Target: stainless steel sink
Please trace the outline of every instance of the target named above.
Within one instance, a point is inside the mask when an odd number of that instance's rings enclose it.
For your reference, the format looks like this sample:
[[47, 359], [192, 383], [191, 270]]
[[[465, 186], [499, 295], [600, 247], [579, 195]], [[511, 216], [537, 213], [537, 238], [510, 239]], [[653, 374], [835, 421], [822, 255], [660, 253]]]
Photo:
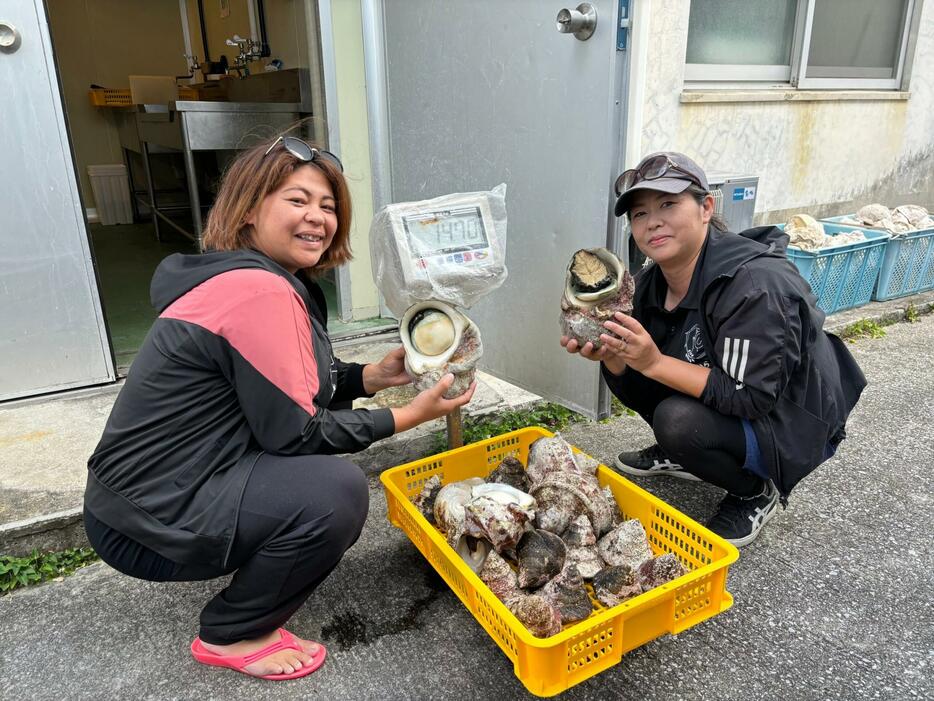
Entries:
[[[302, 103], [213, 102], [203, 101], [177, 101], [164, 106], [142, 106], [136, 113], [136, 125], [147, 177], [149, 203], [158, 239], [160, 220], [196, 242], [201, 249], [202, 224], [201, 207], [194, 151], [241, 150], [271, 138], [310, 114], [310, 108]], [[187, 186], [192, 219], [192, 230], [188, 231], [173, 221], [160, 208], [153, 189], [149, 156], [155, 149], [180, 151], [184, 159]]]
[[136, 113], [139, 141], [184, 151], [219, 150], [237, 150], [247, 148], [296, 122], [308, 114], [302, 103], [278, 103], [178, 101], [167, 104], [164, 111], [145, 110]]

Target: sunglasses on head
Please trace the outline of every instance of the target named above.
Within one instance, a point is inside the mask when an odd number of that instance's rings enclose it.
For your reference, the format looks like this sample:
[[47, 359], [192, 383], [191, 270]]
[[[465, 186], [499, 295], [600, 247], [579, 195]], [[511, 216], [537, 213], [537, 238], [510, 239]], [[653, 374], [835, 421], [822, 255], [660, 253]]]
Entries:
[[641, 167], [624, 171], [617, 179], [615, 183], [615, 192], [618, 197], [639, 182], [646, 180], [654, 180], [662, 177], [673, 171], [686, 178], [696, 185], [703, 187], [696, 176], [681, 167], [665, 155], [659, 155], [642, 164]]
[[317, 160], [323, 159], [331, 162], [337, 166], [342, 173], [344, 169], [339, 158], [329, 151], [312, 147], [300, 138], [289, 136], [279, 136], [264, 153], [264, 157], [268, 155], [280, 142], [286, 150], [297, 159], [304, 163], [312, 163]]

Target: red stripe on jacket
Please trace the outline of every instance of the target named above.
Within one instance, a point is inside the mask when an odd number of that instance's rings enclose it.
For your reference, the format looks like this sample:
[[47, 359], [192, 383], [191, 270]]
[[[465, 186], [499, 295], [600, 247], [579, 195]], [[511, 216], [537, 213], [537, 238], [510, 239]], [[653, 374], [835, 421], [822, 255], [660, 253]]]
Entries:
[[175, 319], [195, 324], [225, 339], [261, 374], [312, 416], [316, 411], [313, 400], [320, 388], [308, 312], [302, 299], [286, 280], [272, 272], [256, 269], [235, 269], [211, 278], [179, 298], [163, 311], [159, 318]]

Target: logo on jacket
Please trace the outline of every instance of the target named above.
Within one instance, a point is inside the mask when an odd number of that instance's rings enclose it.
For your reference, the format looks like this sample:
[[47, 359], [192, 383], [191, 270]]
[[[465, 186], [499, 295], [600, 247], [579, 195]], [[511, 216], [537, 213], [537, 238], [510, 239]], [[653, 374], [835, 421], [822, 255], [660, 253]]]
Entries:
[[726, 337], [724, 341], [722, 369], [731, 377], [736, 381], [736, 390], [744, 388], [744, 374], [747, 363], [750, 343], [748, 339], [733, 339]]
[[699, 324], [695, 324], [685, 333], [684, 354], [685, 360], [690, 363], [699, 363], [706, 356]]

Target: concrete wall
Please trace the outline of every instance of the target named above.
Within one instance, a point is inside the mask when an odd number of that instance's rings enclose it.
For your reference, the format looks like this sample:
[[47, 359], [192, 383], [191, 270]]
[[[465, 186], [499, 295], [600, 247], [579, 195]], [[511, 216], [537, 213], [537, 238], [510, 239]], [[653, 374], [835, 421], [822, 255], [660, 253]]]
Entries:
[[934, 1], [924, 3], [908, 93], [770, 90], [769, 95], [745, 93], [739, 101], [728, 91], [683, 92], [682, 86], [690, 4], [687, 0], [654, 0], [651, 5], [642, 151], [677, 150], [685, 152], [707, 169], [760, 175], [756, 221], [770, 223], [784, 220], [792, 213], [804, 211], [821, 216], [847, 213], [866, 203], [881, 202], [891, 206], [911, 202], [934, 208]]

